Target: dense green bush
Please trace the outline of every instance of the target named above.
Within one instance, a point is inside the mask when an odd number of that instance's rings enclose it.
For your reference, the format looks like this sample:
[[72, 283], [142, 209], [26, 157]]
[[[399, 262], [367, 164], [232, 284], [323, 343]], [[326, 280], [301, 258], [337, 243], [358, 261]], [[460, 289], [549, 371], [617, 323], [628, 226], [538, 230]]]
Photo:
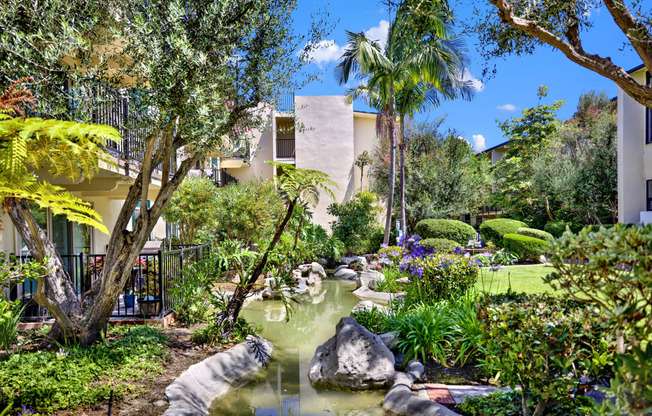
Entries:
[[216, 207], [218, 205], [217, 193], [217, 189], [214, 184], [209, 178], [201, 177], [186, 177], [177, 189], [164, 209], [163, 216], [167, 223], [173, 224], [177, 224], [179, 228], [179, 241], [183, 244], [191, 244], [196, 242], [196, 235], [201, 230], [212, 231], [217, 224], [216, 211]]
[[388, 325], [389, 315], [374, 306], [370, 309], [367, 309], [352, 313], [352, 317], [361, 325], [368, 329], [371, 333], [381, 334], [388, 331]]
[[137, 382], [154, 377], [161, 373], [165, 358], [168, 353], [164, 345], [168, 342], [156, 328], [143, 326], [135, 327], [112, 327], [109, 334], [121, 338], [106, 344], [96, 344], [88, 348], [70, 347], [52, 351], [21, 352], [2, 357], [0, 361], [0, 409], [12, 402], [15, 409], [23, 405], [32, 407], [34, 411], [48, 413], [61, 409], [71, 409], [107, 401], [112, 389], [116, 400], [138, 392]]
[[565, 235], [553, 243], [551, 260], [556, 270], [544, 280], [556, 289], [565, 289], [572, 298], [588, 301], [598, 307], [600, 320], [617, 339], [618, 353], [610, 388], [607, 392], [608, 396], [615, 397], [615, 401], [605, 400], [603, 405], [607, 415], [633, 414], [638, 415], [647, 414], [652, 408], [652, 313], [652, 224], [646, 227], [617, 224], [611, 228], [599, 228], [596, 232], [586, 228], [575, 235]]
[[543, 415], [548, 404], [568, 400], [569, 392], [577, 389], [582, 375], [592, 380], [603, 375], [612, 358], [612, 352], [607, 337], [598, 320], [599, 312], [594, 308], [583, 303], [546, 295], [519, 295], [510, 292], [500, 295], [486, 295], [479, 304], [478, 315], [483, 335], [480, 343], [484, 358], [480, 360], [481, 365], [500, 382], [513, 388], [521, 386], [522, 403], [535, 410], [523, 409], [523, 415]]
[[377, 225], [376, 216], [382, 209], [378, 204], [378, 199], [376, 195], [367, 191], [361, 191], [356, 194], [354, 198], [342, 204], [336, 202], [328, 206], [327, 213], [337, 218], [330, 223], [333, 235], [336, 237], [346, 246], [347, 254], [363, 254], [369, 244], [368, 240], [376, 231], [378, 227]]
[[419, 235], [422, 239], [429, 239], [434, 238], [451, 240], [456, 242], [462, 247], [466, 247], [469, 240], [474, 240], [477, 234], [474, 228], [468, 224], [457, 220], [441, 219], [427, 219], [418, 222], [415, 228], [415, 233]]
[[439, 253], [448, 254], [453, 253], [461, 245], [454, 241], [443, 238], [428, 238], [423, 240], [419, 244], [422, 246], [431, 248], [435, 253]]
[[[469, 397], [461, 404], [457, 406], [455, 410], [466, 416], [518, 416], [522, 415], [521, 395], [518, 391], [506, 392], [498, 391], [486, 396]], [[544, 415], [549, 416], [597, 416], [595, 404], [589, 397], [583, 396], [577, 396], [550, 406], [545, 411]]]
[[544, 225], [544, 230], [549, 233], [554, 237], [557, 238], [561, 237], [568, 227], [572, 233], [576, 233], [580, 231], [583, 227], [582, 225], [576, 222], [566, 221], [550, 221]]
[[213, 344], [218, 342], [222, 343], [226, 343], [230, 342], [237, 343], [243, 342], [248, 335], [255, 335], [260, 332], [262, 328], [246, 321], [243, 317], [238, 317], [235, 322], [233, 332], [227, 341], [222, 335], [222, 328], [217, 326], [214, 322], [209, 323], [207, 326], [194, 332], [190, 340], [198, 344]]
[[527, 225], [523, 222], [511, 219], [498, 218], [485, 221], [480, 225], [479, 230], [483, 239], [488, 240], [501, 247], [504, 247], [503, 242], [503, 236], [506, 234], [511, 234], [516, 233], [519, 228], [527, 227]]
[[422, 257], [409, 257], [402, 262], [402, 268], [409, 274], [410, 284], [407, 288], [406, 303], [411, 304], [423, 302], [434, 302], [449, 299], [454, 296], [462, 294], [474, 286], [479, 274], [478, 263], [460, 256], [442, 255], [433, 255]]
[[540, 230], [532, 228], [522, 227], [517, 230], [516, 234], [522, 235], [546, 241], [552, 243], [554, 239], [553, 235], [545, 231]]
[[540, 240], [540, 239], [518, 234], [507, 234], [503, 236], [503, 244], [505, 249], [514, 254], [521, 260], [524, 260], [536, 257], [549, 251], [550, 249], [550, 243], [544, 240]]
[[[381, 248], [381, 246], [384, 240], [384, 228], [380, 227], [377, 227], [374, 232], [370, 235], [366, 241], [367, 242], [367, 246], [366, 253], [377, 253]], [[397, 240], [396, 235], [396, 231], [394, 227], [390, 233], [389, 244], [395, 244]]]

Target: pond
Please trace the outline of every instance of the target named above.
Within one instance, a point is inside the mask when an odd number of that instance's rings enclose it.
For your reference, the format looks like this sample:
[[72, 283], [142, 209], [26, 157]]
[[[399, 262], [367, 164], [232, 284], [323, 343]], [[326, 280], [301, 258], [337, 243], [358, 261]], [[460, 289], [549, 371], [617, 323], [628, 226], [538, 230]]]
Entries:
[[293, 303], [293, 311], [289, 321], [285, 321], [286, 314], [281, 301], [254, 301], [248, 304], [242, 314], [247, 320], [263, 327], [262, 336], [272, 342], [274, 346], [272, 361], [252, 382], [243, 387], [233, 390], [211, 407], [211, 415], [218, 416], [245, 415], [268, 416], [330, 415], [353, 416], [381, 416], [386, 414], [379, 406], [386, 392], [349, 392], [313, 388], [308, 379], [309, 366], [316, 349], [335, 333], [335, 326], [342, 316], [348, 316], [358, 300], [351, 292], [356, 288], [355, 282], [326, 280], [320, 285], [310, 288], [312, 293], [303, 295], [298, 299], [300, 303]]

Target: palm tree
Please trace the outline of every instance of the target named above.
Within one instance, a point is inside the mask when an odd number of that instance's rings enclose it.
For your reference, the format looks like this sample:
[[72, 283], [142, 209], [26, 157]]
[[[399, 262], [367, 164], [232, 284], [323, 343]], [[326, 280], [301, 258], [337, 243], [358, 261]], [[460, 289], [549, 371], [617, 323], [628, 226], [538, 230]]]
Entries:
[[[395, 185], [396, 133], [396, 117], [401, 121], [401, 137], [404, 137], [404, 118], [431, 104], [438, 104], [440, 99], [451, 99], [459, 95], [471, 97], [470, 83], [461, 80], [466, 61], [462, 55], [459, 38], [450, 35], [451, 29], [450, 19], [438, 2], [430, 0], [423, 1], [407, 0], [398, 7], [396, 19], [390, 26], [386, 47], [384, 52], [378, 43], [369, 39], [362, 33], [347, 32], [348, 44], [335, 70], [339, 84], [346, 84], [351, 76], [355, 76], [364, 84], [348, 91], [350, 99], [364, 97], [371, 106], [379, 109], [376, 129], [379, 136], [388, 137], [390, 144], [390, 179], [384, 243], [389, 243]], [[404, 157], [405, 145], [401, 139], [402, 156], [401, 205], [402, 229], [405, 233], [404, 168]]]
[[245, 283], [238, 285], [226, 308], [217, 315], [216, 323], [221, 332], [221, 336], [226, 340], [232, 333], [234, 324], [239, 314], [245, 299], [251, 288], [261, 275], [267, 264], [269, 255], [281, 238], [288, 223], [294, 214], [296, 206], [303, 202], [313, 206], [318, 204], [321, 190], [333, 199], [335, 199], [330, 187], [337, 187], [337, 184], [324, 173], [316, 170], [296, 168], [294, 165], [278, 162], [266, 161], [277, 169], [281, 169], [284, 173], [278, 177], [278, 189], [286, 197], [286, 215], [278, 226], [275, 233], [264, 254]]

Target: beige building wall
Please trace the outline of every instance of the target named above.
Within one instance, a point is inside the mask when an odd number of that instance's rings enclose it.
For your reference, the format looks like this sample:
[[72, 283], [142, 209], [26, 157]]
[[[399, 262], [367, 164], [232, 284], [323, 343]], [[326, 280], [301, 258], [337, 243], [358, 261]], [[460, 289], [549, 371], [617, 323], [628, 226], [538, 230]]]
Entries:
[[[652, 214], [646, 211], [646, 180], [652, 180], [652, 144], [645, 144], [645, 107], [637, 102], [625, 93], [622, 89], [618, 88], [618, 104], [617, 108], [618, 128], [617, 162], [618, 168], [618, 210], [619, 222], [625, 223], [652, 222]], [[640, 83], [645, 83], [646, 72], [644, 67], [630, 74]]]
[[[354, 160], [366, 150], [372, 157], [374, 146], [377, 140], [376, 131], [376, 113], [354, 112]], [[360, 178], [361, 172], [359, 167], [354, 166], [354, 186], [356, 192], [360, 191]], [[365, 166], [362, 185], [365, 190], [369, 190], [370, 182], [369, 178], [370, 166]]]

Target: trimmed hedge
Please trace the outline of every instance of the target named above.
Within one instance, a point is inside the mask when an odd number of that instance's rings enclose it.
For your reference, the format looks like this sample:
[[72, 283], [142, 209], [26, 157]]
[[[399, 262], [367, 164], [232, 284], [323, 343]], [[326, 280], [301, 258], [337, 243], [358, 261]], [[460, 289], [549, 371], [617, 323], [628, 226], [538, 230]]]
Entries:
[[569, 221], [550, 221], [544, 226], [544, 230], [549, 233], [554, 237], [557, 238], [561, 237], [566, 230], [567, 225], [570, 228], [571, 232], [576, 233], [580, 231], [583, 227], [581, 224], [575, 222]]
[[419, 243], [421, 246], [428, 247], [432, 248], [434, 252], [439, 253], [452, 253], [461, 245], [454, 241], [448, 239], [440, 238], [430, 238], [423, 240]]
[[454, 241], [463, 247], [466, 247], [468, 241], [475, 238], [477, 233], [473, 227], [461, 221], [445, 219], [427, 219], [418, 222], [415, 228], [415, 232], [423, 239], [446, 239]]
[[554, 239], [553, 235], [545, 231], [540, 230], [526, 227], [522, 227], [517, 230], [517, 234], [535, 238], [547, 241], [547, 242], [552, 243]]
[[480, 225], [479, 230], [481, 235], [484, 240], [489, 240], [499, 246], [504, 247], [503, 240], [503, 236], [506, 234], [515, 234], [519, 228], [527, 228], [527, 224], [517, 220], [509, 219], [499, 218], [485, 221]]
[[504, 248], [516, 255], [522, 260], [535, 257], [545, 253], [550, 249], [550, 243], [544, 240], [539, 239], [518, 234], [507, 234], [503, 236]]

